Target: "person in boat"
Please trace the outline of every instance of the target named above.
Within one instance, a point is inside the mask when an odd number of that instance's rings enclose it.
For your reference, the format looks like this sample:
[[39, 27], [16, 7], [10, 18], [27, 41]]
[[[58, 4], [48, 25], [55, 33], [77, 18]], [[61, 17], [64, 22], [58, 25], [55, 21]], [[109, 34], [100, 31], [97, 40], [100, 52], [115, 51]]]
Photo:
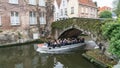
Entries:
[[58, 43], [57, 44], [57, 40], [54, 40], [53, 44], [53, 48], [55, 48], [56, 47]]
[[85, 39], [83, 38], [78, 38], [80, 39], [74, 38], [69, 38], [65, 39], [67, 38], [63, 39], [53, 40], [47, 42], [49, 48], [50, 47], [56, 48], [54, 47], [59, 47], [63, 46], [68, 45], [79, 43], [84, 43], [85, 41]]
[[61, 46], [65, 46], [64, 38], [63, 40], [62, 38], [60, 42]]
[[51, 45], [51, 44], [50, 40], [47, 42], [49, 48]]
[[58, 43], [58, 47], [61, 47], [61, 39], [60, 39], [56, 42]]
[[84, 43], [85, 41], [84, 37], [83, 39], [82, 37], [80, 40], [80, 43]]

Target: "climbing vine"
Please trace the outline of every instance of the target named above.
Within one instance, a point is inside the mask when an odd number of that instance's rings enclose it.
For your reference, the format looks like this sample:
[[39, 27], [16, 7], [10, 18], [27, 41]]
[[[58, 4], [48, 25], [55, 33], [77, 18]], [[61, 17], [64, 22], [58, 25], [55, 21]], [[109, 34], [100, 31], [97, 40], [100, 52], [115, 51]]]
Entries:
[[102, 27], [101, 29], [102, 25], [103, 25], [107, 22], [110, 22], [114, 20], [112, 19], [97, 19], [83, 18], [71, 18], [69, 19], [62, 20], [54, 22], [53, 22], [51, 26], [52, 28], [52, 32], [54, 35], [55, 30], [62, 30], [68, 28], [68, 27], [76, 25], [82, 29], [90, 32], [94, 35], [97, 36], [97, 40], [100, 41], [100, 40], [104, 40], [104, 37], [102, 35]]
[[68, 19], [59, 21], [53, 22], [51, 26], [52, 26], [52, 30], [57, 29], [61, 29], [61, 30], [71, 26], [77, 25], [78, 26], [82, 29], [89, 31], [93, 33], [95, 33], [99, 32], [101, 24], [102, 24], [101, 21], [102, 20], [96, 19], [82, 18], [72, 18]]
[[72, 24], [73, 20], [74, 19], [70, 19], [68, 20], [64, 20], [53, 22], [51, 26], [52, 26], [52, 29], [63, 29], [68, 27]]

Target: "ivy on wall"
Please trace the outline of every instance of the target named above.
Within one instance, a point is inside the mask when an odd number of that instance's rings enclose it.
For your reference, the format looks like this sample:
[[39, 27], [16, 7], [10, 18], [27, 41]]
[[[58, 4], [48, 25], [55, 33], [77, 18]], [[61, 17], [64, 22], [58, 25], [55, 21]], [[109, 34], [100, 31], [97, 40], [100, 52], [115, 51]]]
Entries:
[[58, 29], [62, 30], [71, 26], [76, 25], [80, 27], [80, 28], [94, 33], [98, 31], [99, 29], [100, 31], [100, 27], [102, 23], [101, 24], [101, 20], [97, 19], [83, 18], [72, 18], [68, 19], [54, 22], [53, 21], [52, 26], [51, 24], [53, 31], [54, 29]]
[[102, 38], [103, 40], [102, 36], [103, 38], [102, 33], [102, 31], [101, 26], [105, 24], [106, 22], [113, 21], [112, 19], [98, 19], [84, 18], [71, 18], [69, 19], [62, 20], [54, 22], [53, 22], [51, 26], [52, 28], [52, 32], [54, 35], [55, 30], [62, 30], [68, 28], [68, 27], [76, 25], [82, 29], [90, 32], [93, 34], [98, 36], [99, 40]]

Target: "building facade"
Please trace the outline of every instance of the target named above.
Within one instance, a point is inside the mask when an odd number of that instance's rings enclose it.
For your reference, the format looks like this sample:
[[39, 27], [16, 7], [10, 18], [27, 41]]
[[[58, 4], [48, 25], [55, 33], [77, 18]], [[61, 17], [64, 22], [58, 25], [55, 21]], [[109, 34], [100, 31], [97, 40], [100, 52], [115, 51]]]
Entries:
[[60, 19], [64, 19], [68, 18], [67, 12], [68, 0], [61, 0], [61, 3], [59, 9], [60, 13], [59, 17], [60, 15]]
[[[15, 29], [21, 27], [25, 28], [27, 24], [28, 27], [29, 26], [33, 26], [37, 24], [37, 13], [41, 13], [39, 14], [40, 16], [40, 24], [44, 24], [46, 23], [45, 19], [46, 17], [45, 13], [46, 14], [45, 4], [45, 0], [2, 0], [1, 3], [2, 8], [0, 8], [1, 10], [0, 14], [1, 18], [1, 28], [2, 28], [6, 30], [6, 29], [10, 29], [15, 27]], [[39, 1], [39, 5], [37, 8], [37, 1]], [[38, 9], [40, 10], [37, 10]]]
[[61, 1], [62, 0], [54, 0], [54, 21], [60, 20], [59, 19], [60, 15], [59, 11], [60, 13], [59, 9]]
[[[14, 31], [25, 32], [32, 32], [32, 37], [34, 33], [38, 33], [38, 30], [41, 29], [41, 32], [44, 27], [46, 23], [46, 0], [0, 0], [1, 4], [0, 2], [1, 9], [0, 7], [0, 30], [3, 31], [11, 31], [16, 32]], [[38, 26], [39, 24], [39, 28]]]
[[[3, 38], [3, 37], [7, 37], [8, 36], [14, 38], [14, 42], [15, 41], [18, 39], [29, 39], [29, 38], [31, 39], [35, 37], [36, 40], [37, 37], [36, 36], [41, 36], [45, 33], [46, 29], [49, 29], [50, 27], [50, 25], [46, 25], [52, 22], [53, 21], [53, 17], [52, 20], [50, 16], [49, 19], [47, 15], [51, 16], [50, 15], [52, 11], [53, 13], [52, 8], [53, 10], [52, 6], [53, 4], [52, 0], [0, 0], [0, 40], [4, 39]], [[50, 5], [48, 4], [51, 3]], [[48, 10], [51, 9], [50, 11]], [[8, 41], [7, 38], [6, 40]], [[40, 32], [40, 35], [39, 34]], [[22, 37], [19, 37], [20, 36]]]
[[78, 0], [79, 4], [78, 2], [79, 5], [78, 14], [79, 12], [78, 16], [84, 18], [97, 18], [98, 16], [98, 9], [96, 4], [91, 0]]
[[78, 14], [79, 5], [78, 0], [69, 0], [67, 8], [68, 13], [67, 11], [68, 15], [68, 17], [71, 18], [75, 17], [79, 17]]
[[[54, 22], [56, 19], [60, 20], [58, 19], [67, 18], [79, 17], [82, 18], [97, 18], [98, 12], [97, 11], [98, 9], [95, 3], [91, 0], [64, 0], [66, 1], [62, 0], [55, 0], [56, 4], [53, 6], [58, 6], [56, 7], [55, 7], [56, 11], [55, 9], [55, 14], [56, 16], [54, 16]], [[62, 6], [59, 7], [60, 4]], [[57, 15], [56, 14], [57, 11]], [[62, 8], [64, 9], [61, 9]]]
[[68, 1], [70, 0], [54, 0], [54, 21], [60, 20], [68, 18], [67, 11]]

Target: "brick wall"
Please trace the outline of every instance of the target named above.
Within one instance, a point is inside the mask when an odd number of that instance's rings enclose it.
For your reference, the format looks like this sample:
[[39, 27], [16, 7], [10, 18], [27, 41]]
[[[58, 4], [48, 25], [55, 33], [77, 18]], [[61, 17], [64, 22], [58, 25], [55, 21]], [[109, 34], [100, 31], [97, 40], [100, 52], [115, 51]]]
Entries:
[[[2, 26], [0, 26], [0, 30], [12, 30], [10, 29], [15, 30], [20, 29], [24, 29], [28, 27], [32, 27], [29, 25], [29, 11], [36, 11], [36, 6], [31, 5], [27, 4], [25, 4], [27, 3], [23, 1], [25, 0], [19, 0], [19, 4], [11, 4], [10, 5], [9, 0], [1, 0], [0, 7], [1, 7], [0, 10], [0, 14], [2, 18], [1, 17], [2, 21]], [[10, 22], [11, 11], [14, 11], [19, 12], [20, 24], [21, 25], [12, 26]], [[42, 7], [42, 12], [43, 10], [45, 13], [45, 7]], [[40, 8], [41, 10], [41, 7], [39, 7]]]

